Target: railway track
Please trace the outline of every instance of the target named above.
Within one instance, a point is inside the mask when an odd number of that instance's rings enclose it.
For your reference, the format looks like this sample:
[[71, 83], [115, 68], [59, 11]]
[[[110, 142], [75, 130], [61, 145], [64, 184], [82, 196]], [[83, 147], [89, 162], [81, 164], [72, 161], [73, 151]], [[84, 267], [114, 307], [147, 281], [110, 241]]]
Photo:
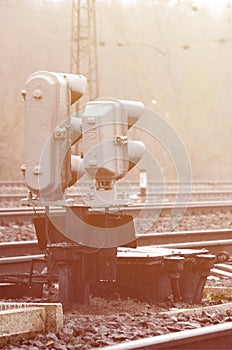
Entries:
[[222, 229], [218, 230], [207, 230], [189, 231], [185, 231], [165, 233], [147, 233], [142, 235], [138, 235], [138, 245], [156, 245], [164, 248], [187, 249], [201, 249], [203, 248], [207, 250], [211, 253], [216, 255], [218, 261], [225, 261], [229, 259], [232, 254], [232, 229]]
[[[232, 190], [228, 190], [193, 190], [191, 193], [190, 198], [192, 201], [196, 200], [204, 200], [227, 199], [232, 199]], [[148, 200], [153, 201], [157, 199], [162, 200], [164, 197], [166, 201], [170, 201], [177, 196], [179, 192], [177, 190], [173, 191], [170, 190], [166, 191], [165, 190], [161, 191], [154, 191], [156, 190], [148, 192], [147, 196]], [[13, 191], [10, 193], [0, 193], [0, 202], [7, 201], [19, 201], [19, 202], [27, 196], [27, 191], [23, 189], [22, 193], [13, 193]], [[75, 199], [76, 198], [81, 199], [82, 195], [76, 191], [69, 191], [67, 194], [67, 198]], [[140, 199], [139, 194], [139, 187], [135, 187], [132, 191], [131, 195], [132, 195], [134, 201], [135, 199], [134, 195], [138, 195], [137, 201]], [[189, 191], [181, 191], [181, 195], [185, 197], [189, 195]], [[120, 196], [120, 191], [118, 195]]]
[[227, 323], [219, 324], [196, 329], [181, 331], [180, 332], [163, 335], [141, 339], [122, 343], [102, 348], [102, 350], [127, 350], [138, 349], [143, 350], [147, 349], [151, 350], [155, 349], [159, 350], [163, 349], [167, 350], [171, 349], [182, 350], [210, 350], [217, 349], [230, 350], [232, 342], [232, 321]]
[[[137, 235], [138, 246], [158, 246], [163, 248], [184, 249], [203, 249], [210, 251], [211, 253], [218, 254], [228, 252], [227, 256], [222, 257], [222, 261], [229, 260], [232, 255], [232, 239], [230, 238], [232, 234], [232, 229], [230, 230], [219, 230], [191, 231], [167, 233], [150, 233], [142, 235]], [[29, 267], [31, 260], [43, 260], [45, 251], [39, 249], [37, 240], [33, 240], [29, 241], [5, 242], [0, 243], [0, 272], [9, 271], [8, 264], [12, 268], [15, 259], [14, 271], [21, 272], [20, 262], [21, 260], [23, 265], [25, 261], [29, 262]], [[228, 271], [224, 266], [219, 264], [216, 268]], [[204, 240], [201, 238], [208, 238]], [[212, 251], [212, 245], [214, 249]], [[222, 245], [223, 249], [220, 249]], [[229, 270], [231, 270], [230, 266]]]
[[[152, 203], [169, 202], [176, 200], [177, 196], [181, 195], [183, 199], [186, 198], [191, 201], [199, 201], [232, 200], [232, 182], [193, 182], [192, 184], [188, 183], [177, 183], [173, 181], [169, 182], [161, 183], [149, 183], [147, 189], [147, 196], [146, 200]], [[0, 181], [0, 203], [4, 206], [21, 206], [21, 200], [27, 197], [28, 192], [24, 182], [22, 181]], [[138, 182], [132, 182], [128, 183], [123, 181], [116, 184], [116, 188], [118, 197], [130, 197], [133, 202], [141, 201], [140, 190], [141, 190]], [[86, 184], [80, 184], [80, 187], [73, 186], [66, 191], [66, 199], [72, 199], [74, 202], [81, 203], [82, 199], [81, 193], [85, 193]], [[39, 200], [37, 205], [40, 205]]]
[[[39, 249], [37, 240], [30, 241], [4, 242], [0, 244], [0, 297], [8, 295], [14, 297], [16, 289], [20, 288], [20, 292], [27, 296], [31, 291], [31, 283], [37, 282], [33, 290], [34, 295], [41, 294], [41, 283], [46, 283], [46, 277], [40, 274], [46, 266], [45, 251]], [[232, 278], [232, 269], [231, 265], [228, 261], [232, 255], [232, 240], [231, 238], [232, 230], [209, 230], [205, 231], [194, 231], [166, 233], [151, 233], [137, 236], [138, 247], [157, 246], [162, 249], [172, 249], [173, 254], [182, 254], [184, 248], [188, 252], [190, 248], [200, 252], [204, 247], [207, 252], [214, 253], [218, 257], [218, 262], [212, 270], [213, 275], [228, 277]], [[151, 248], [146, 247], [147, 251]], [[23, 280], [23, 285], [20, 284]]]
[[[181, 331], [153, 337], [145, 338], [138, 340], [129, 341], [103, 348], [103, 349], [107, 350], [154, 349], [180, 349], [198, 349], [202, 350], [219, 348], [224, 350], [231, 349], [232, 335], [232, 321], [220, 324], [194, 329]], [[37, 297], [38, 290], [31, 285], [32, 277], [30, 274], [32, 261], [44, 263], [44, 252], [39, 250], [37, 243], [37, 241], [28, 241], [24, 242], [20, 242], [0, 243], [0, 279], [2, 280], [4, 274], [9, 274], [11, 279], [7, 278], [7, 287], [4, 283], [0, 284], [0, 297], [4, 296], [5, 292], [13, 298], [15, 294], [8, 294], [15, 290], [15, 283], [14, 274], [21, 274], [21, 278], [25, 280], [24, 290], [21, 286], [21, 293], [25, 293], [25, 287], [30, 294], [31, 295]], [[210, 232], [189, 232], [189, 236], [196, 237], [193, 235], [200, 236], [202, 234], [208, 236]], [[229, 264], [216, 264], [214, 270], [224, 271], [225, 265], [230, 266]], [[222, 234], [226, 237], [232, 232], [223, 230]], [[39, 291], [41, 287], [41, 282], [38, 277], [36, 288], [40, 284]], [[211, 238], [216, 238], [216, 232], [211, 232], [211, 236]], [[41, 272], [42, 264], [41, 267], [37, 272]], [[33, 268], [38, 269], [34, 264]], [[8, 269], [10, 264], [12, 269]], [[11, 284], [13, 288], [8, 287]], [[183, 235], [182, 231], [179, 235]], [[28, 264], [25, 265], [25, 260]], [[32, 275], [36, 277], [36, 274]]]
[[[230, 201], [227, 202], [223, 201], [218, 201], [216, 202], [192, 202], [187, 205], [183, 203], [178, 204], [174, 203], [165, 203], [161, 205], [157, 205], [147, 204], [142, 205], [141, 203], [121, 208], [120, 212], [136, 216], [141, 213], [145, 216], [164, 215], [172, 214], [177, 216], [183, 214], [189, 215], [190, 214], [196, 214], [207, 213], [215, 211], [232, 211], [232, 202]], [[0, 225], [8, 224], [12, 222], [22, 224], [26, 222], [32, 222], [34, 217], [44, 215], [45, 211], [44, 207], [17, 207], [15, 208], [0, 208]], [[56, 207], [58, 208], [53, 211], [61, 212], [65, 209]]]
[[38, 207], [34, 208], [30, 207], [24, 207], [20, 208], [16, 207], [17, 208], [0, 208], [0, 224], [3, 225], [11, 223], [16, 223], [21, 224], [25, 223], [32, 222], [35, 217], [37, 216], [44, 215], [46, 210], [42, 207]]
[[[232, 190], [232, 181], [228, 180], [220, 180], [216, 181], [210, 180], [204, 180], [200, 181], [193, 180], [191, 183], [187, 182], [182, 182], [180, 183], [174, 180], [168, 180], [170, 181], [165, 181], [165, 183], [161, 182], [148, 182], [154, 187], [160, 187], [165, 185], [166, 187], [171, 188], [175, 188], [178, 186], [189, 186], [189, 184], [191, 184], [193, 188], [210, 188], [212, 189], [216, 187], [221, 188], [227, 188], [225, 189], [231, 188]], [[23, 180], [1, 180], [0, 183], [0, 189], [3, 188], [25, 188], [25, 181]], [[131, 184], [139, 186], [139, 182], [137, 181], [130, 181]], [[122, 184], [125, 184], [127, 182], [122, 181]]]

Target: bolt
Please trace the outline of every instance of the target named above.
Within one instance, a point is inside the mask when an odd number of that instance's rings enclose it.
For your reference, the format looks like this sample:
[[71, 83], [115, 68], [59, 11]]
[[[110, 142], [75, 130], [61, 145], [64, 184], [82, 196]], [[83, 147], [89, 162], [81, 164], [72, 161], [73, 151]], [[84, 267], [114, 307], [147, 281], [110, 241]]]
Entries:
[[23, 174], [24, 175], [25, 175], [26, 169], [26, 167], [24, 163], [22, 166], [21, 164], [21, 170]]
[[26, 90], [24, 89], [22, 90], [21, 91], [22, 99], [25, 100], [26, 98]]
[[41, 99], [42, 97], [42, 91], [40, 89], [36, 89], [35, 91], [34, 89], [33, 96], [35, 99]]
[[34, 175], [39, 175], [40, 173], [40, 166], [38, 165], [34, 167], [33, 172]]

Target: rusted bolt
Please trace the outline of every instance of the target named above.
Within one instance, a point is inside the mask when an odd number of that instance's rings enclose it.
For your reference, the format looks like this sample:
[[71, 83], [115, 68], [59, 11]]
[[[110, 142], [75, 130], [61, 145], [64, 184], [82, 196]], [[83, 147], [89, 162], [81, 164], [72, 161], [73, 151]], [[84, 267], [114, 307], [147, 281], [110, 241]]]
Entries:
[[222, 263], [230, 260], [230, 253], [226, 251], [223, 251], [219, 252], [216, 256], [216, 262], [218, 263]]

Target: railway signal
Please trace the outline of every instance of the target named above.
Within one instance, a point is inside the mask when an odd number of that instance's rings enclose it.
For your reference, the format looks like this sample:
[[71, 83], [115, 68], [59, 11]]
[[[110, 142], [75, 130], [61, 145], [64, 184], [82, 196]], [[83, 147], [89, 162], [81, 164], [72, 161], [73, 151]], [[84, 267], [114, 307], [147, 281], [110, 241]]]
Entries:
[[[95, 191], [89, 194], [90, 201], [83, 193], [83, 197], [91, 207], [106, 207], [119, 204], [113, 197], [113, 192], [105, 197], [103, 202], [95, 192], [101, 190], [113, 190], [114, 183], [125, 175], [142, 157], [145, 149], [144, 144], [140, 141], [128, 140], [127, 131], [140, 117], [145, 107], [141, 102], [118, 100], [112, 99], [92, 101], [87, 103], [81, 117], [70, 117], [70, 106], [83, 95], [86, 87], [86, 80], [84, 76], [41, 71], [33, 74], [27, 79], [26, 88], [23, 92], [26, 106], [25, 157], [25, 181], [32, 192], [40, 194], [45, 204], [55, 204], [63, 199], [63, 190], [85, 174], [94, 184]], [[82, 137], [83, 149], [83, 157], [79, 155], [71, 155], [71, 146], [80, 140]]]
[[[158, 282], [163, 292], [163, 282], [171, 287], [174, 299], [189, 298], [188, 286], [189, 276], [196, 282], [192, 300], [199, 303], [207, 276], [213, 263], [214, 256], [195, 251], [196, 262], [184, 273], [184, 254], [178, 251], [181, 256], [171, 250], [144, 247], [135, 251], [128, 250], [128, 245], [135, 247], [137, 243], [132, 215], [125, 215], [119, 209], [116, 213], [115, 207], [125, 204], [124, 199], [119, 199], [114, 196], [114, 183], [123, 177], [143, 156], [146, 146], [140, 141], [129, 140], [128, 129], [138, 122], [145, 108], [141, 102], [107, 99], [88, 102], [82, 114], [77, 117], [70, 115], [70, 106], [83, 95], [86, 87], [86, 80], [83, 76], [41, 71], [33, 74], [27, 79], [26, 88], [23, 92], [26, 106], [26, 122], [25, 181], [32, 193], [39, 194], [45, 205], [46, 216], [34, 219], [39, 247], [45, 249], [48, 268], [48, 281], [58, 270], [59, 288], [59, 299], [65, 307], [73, 303], [87, 303], [92, 285], [102, 285], [103, 281], [112, 286], [116, 280], [122, 288], [124, 295], [124, 278], [128, 289], [132, 288], [132, 295], [139, 298], [144, 291], [144, 286], [149, 285], [152, 297], [154, 287]], [[64, 190], [82, 176], [86, 177], [89, 187], [83, 195], [83, 204], [69, 206], [63, 198]], [[71, 155], [71, 146], [82, 139], [83, 155]], [[61, 212], [53, 209], [54, 205], [62, 208]], [[145, 176], [142, 185], [145, 190], [146, 180]], [[139, 275], [141, 290], [137, 285]]]
[[21, 92], [25, 101], [25, 181], [31, 192], [43, 195], [51, 200], [56, 200], [60, 195], [61, 189], [64, 189], [69, 184], [71, 173], [71, 160], [70, 156], [71, 138], [71, 130], [70, 105], [78, 100], [84, 94], [86, 86], [86, 77], [79, 75], [63, 74], [43, 71], [39, 71], [29, 76], [26, 82], [26, 88]]
[[[114, 183], [121, 178], [140, 160], [143, 155], [145, 148], [142, 142], [129, 140], [127, 131], [142, 115], [145, 106], [140, 102], [110, 99], [106, 99], [88, 102], [82, 114], [77, 117], [70, 117], [70, 106], [82, 96], [86, 87], [86, 79], [82, 76], [41, 71], [33, 74], [27, 79], [26, 86], [22, 93], [26, 103], [25, 181], [31, 192], [39, 194], [46, 207], [46, 217], [35, 219], [35, 224], [38, 240], [41, 247], [46, 249], [51, 261], [59, 266], [60, 299], [65, 304], [75, 301], [87, 301], [90, 282], [98, 278], [105, 280], [114, 280], [116, 276], [117, 246], [131, 244], [135, 239], [135, 233], [132, 216], [109, 212], [111, 208], [125, 203], [114, 197]], [[65, 189], [85, 174], [90, 187], [83, 195], [84, 205], [67, 206], [64, 200], [63, 193]], [[71, 146], [80, 140], [82, 137], [83, 155], [71, 155]], [[64, 209], [63, 213], [50, 214], [50, 207], [62, 204]], [[105, 210], [99, 212], [99, 207]]]
[[[108, 207], [121, 204], [114, 196], [114, 186], [115, 182], [125, 176], [142, 157], [145, 149], [144, 144], [140, 141], [136, 141], [128, 139], [127, 131], [140, 117], [143, 111], [144, 107], [141, 102], [118, 100], [108, 99], [110, 100], [101, 100], [88, 102], [82, 115], [83, 157], [83, 167], [89, 179], [92, 180], [93, 185], [89, 198], [85, 198], [86, 204], [92, 207]], [[104, 200], [101, 200], [98, 191], [105, 191]]]

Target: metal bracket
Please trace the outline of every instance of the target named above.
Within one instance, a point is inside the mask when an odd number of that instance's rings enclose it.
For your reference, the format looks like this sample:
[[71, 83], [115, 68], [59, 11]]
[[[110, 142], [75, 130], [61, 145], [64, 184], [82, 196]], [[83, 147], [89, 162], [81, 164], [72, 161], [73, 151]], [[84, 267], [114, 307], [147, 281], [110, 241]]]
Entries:
[[115, 144], [120, 145], [129, 143], [128, 142], [128, 137], [126, 136], [120, 135], [116, 135], [115, 139], [114, 143], [115, 141]]
[[62, 127], [64, 128], [60, 127], [57, 127], [54, 131], [54, 135], [55, 139], [65, 139], [66, 135], [66, 128]]

